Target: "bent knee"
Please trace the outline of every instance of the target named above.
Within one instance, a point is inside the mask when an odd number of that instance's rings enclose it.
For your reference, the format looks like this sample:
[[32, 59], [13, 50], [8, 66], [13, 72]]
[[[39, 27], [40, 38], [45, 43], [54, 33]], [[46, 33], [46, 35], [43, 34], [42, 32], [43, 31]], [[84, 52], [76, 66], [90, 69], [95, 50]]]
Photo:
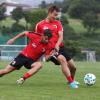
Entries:
[[42, 66], [41, 62], [39, 62], [37, 63], [40, 68], [42, 68]]
[[58, 58], [59, 62], [62, 63], [66, 62], [66, 58], [62, 55], [59, 55]]

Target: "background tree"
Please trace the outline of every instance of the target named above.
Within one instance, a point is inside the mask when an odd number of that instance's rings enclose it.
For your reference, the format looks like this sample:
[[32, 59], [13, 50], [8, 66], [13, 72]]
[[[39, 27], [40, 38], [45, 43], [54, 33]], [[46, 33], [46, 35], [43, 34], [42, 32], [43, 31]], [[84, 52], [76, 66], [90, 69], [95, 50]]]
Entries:
[[38, 6], [41, 8], [46, 8], [47, 6], [47, 5], [46, 1], [42, 1], [40, 5]]
[[24, 11], [24, 18], [26, 22], [26, 28], [24, 29], [29, 30], [30, 23], [32, 23], [32, 19], [34, 18], [32, 12], [30, 11]]
[[83, 16], [82, 21], [85, 28], [87, 28], [88, 32], [90, 33], [94, 33], [95, 30], [100, 28], [100, 21], [97, 15], [93, 12], [88, 12], [90, 13], [87, 13]]
[[95, 12], [99, 9], [96, 7], [97, 2], [95, 1], [97, 0], [73, 0], [70, 5], [69, 9], [68, 10], [69, 15], [73, 18], [78, 18], [80, 19], [87, 13], [92, 11]]
[[61, 1], [59, 1], [55, 0], [53, 4], [60, 8], [62, 8], [62, 6], [63, 6]]
[[13, 35], [14, 33], [15, 32], [20, 32], [25, 30], [25, 27], [24, 26], [17, 23], [17, 22], [13, 24], [12, 23], [11, 31]]
[[96, 0], [73, 0], [70, 5], [68, 11], [68, 12], [70, 16], [70, 17], [75, 18], [77, 18], [83, 20], [83, 23], [82, 23], [85, 28], [87, 28], [88, 32], [91, 33], [89, 32], [93, 32], [97, 29], [100, 28], [99, 24], [100, 26], [100, 20], [99, 22], [100, 16], [98, 16], [100, 12], [100, 1]]
[[64, 13], [68, 12], [68, 10], [70, 5], [73, 0], [64, 0], [62, 3], [62, 7], [61, 5], [62, 9], [63, 14]]
[[[6, 17], [5, 15], [6, 9], [4, 6], [0, 5], [0, 22], [4, 20]], [[2, 29], [1, 23], [0, 26], [0, 33]]]
[[9, 34], [10, 36], [11, 31], [9, 27], [3, 26], [2, 26], [1, 30], [0, 28], [2, 35], [3, 36], [7, 36]]
[[46, 18], [47, 13], [46, 10], [42, 9], [36, 9], [38, 10], [34, 10], [27, 13], [27, 11], [24, 17], [27, 23], [31, 24], [30, 25], [28, 29], [31, 31], [33, 31], [34, 30], [37, 23], [45, 18]]
[[16, 22], [20, 22], [18, 21], [23, 18], [23, 9], [21, 7], [17, 7], [19, 8], [15, 8], [12, 12], [11, 11], [12, 17]]
[[16, 8], [11, 12], [12, 16], [12, 20], [13, 18], [16, 22], [12, 25], [11, 30], [12, 33], [17, 32], [19, 32], [25, 30], [24, 26], [23, 26], [19, 24], [20, 18], [21, 20], [24, 16], [24, 12], [22, 8], [21, 7], [17, 7], [19, 8]]
[[4, 6], [0, 5], [0, 21], [4, 20], [6, 17], [5, 15], [6, 9]]

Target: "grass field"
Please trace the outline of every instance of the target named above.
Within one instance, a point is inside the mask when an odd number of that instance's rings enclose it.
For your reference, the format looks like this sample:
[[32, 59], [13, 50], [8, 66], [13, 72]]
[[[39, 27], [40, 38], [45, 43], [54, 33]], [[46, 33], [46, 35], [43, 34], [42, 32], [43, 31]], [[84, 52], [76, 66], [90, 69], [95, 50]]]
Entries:
[[[20, 86], [16, 84], [16, 80], [22, 76], [27, 70], [23, 68], [19, 71], [18, 71], [11, 73], [8, 75], [1, 78], [0, 79], [0, 100], [100, 100], [100, 62], [93, 63], [81, 62], [76, 62], [77, 67], [76, 80], [78, 80], [81, 84], [78, 89], [70, 89], [67, 84], [67, 82], [61, 71], [59, 66], [56, 66], [51, 63], [45, 63], [43, 69], [41, 69], [41, 71], [34, 76], [27, 80], [26, 81], [23, 85]], [[95, 85], [90, 87], [86, 86], [83, 82], [83, 78], [86, 73], [93, 73], [95, 74], [97, 78], [96, 83]], [[7, 62], [0, 61], [0, 69], [6, 65], [9, 63]]]

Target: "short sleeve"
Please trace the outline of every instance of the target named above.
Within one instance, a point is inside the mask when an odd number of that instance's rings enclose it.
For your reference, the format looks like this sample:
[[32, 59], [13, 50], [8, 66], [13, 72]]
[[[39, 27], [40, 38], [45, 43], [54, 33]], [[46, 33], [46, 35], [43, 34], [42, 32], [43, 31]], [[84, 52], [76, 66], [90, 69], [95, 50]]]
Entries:
[[40, 33], [41, 33], [41, 30], [40, 25], [41, 24], [37, 23], [35, 28], [35, 32]]
[[25, 32], [25, 35], [31, 40], [35, 39], [34, 38], [34, 33], [30, 32], [32, 33], [28, 32]]

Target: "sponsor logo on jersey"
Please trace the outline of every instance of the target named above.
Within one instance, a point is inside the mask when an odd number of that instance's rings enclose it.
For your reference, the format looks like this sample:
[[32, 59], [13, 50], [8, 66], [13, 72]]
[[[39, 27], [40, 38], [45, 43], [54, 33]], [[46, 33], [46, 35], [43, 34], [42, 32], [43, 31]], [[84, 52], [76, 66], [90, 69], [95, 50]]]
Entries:
[[35, 43], [32, 43], [32, 47], [36, 48], [37, 47]]
[[53, 25], [55, 29], [56, 27], [57, 29], [57, 25]]
[[44, 31], [45, 30], [49, 28], [46, 26], [43, 27]]

